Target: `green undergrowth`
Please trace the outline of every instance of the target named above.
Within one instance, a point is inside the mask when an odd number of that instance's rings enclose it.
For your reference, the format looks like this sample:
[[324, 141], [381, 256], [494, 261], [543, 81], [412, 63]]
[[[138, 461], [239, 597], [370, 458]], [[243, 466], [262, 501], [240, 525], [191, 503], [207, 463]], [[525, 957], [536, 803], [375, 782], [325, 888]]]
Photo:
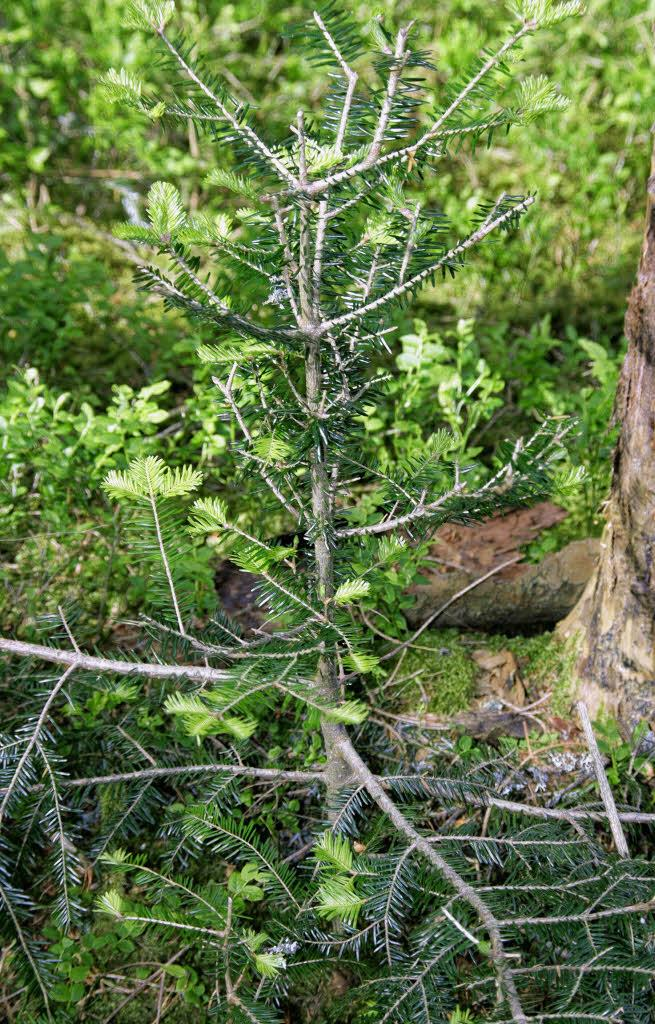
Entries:
[[463, 633], [454, 628], [426, 631], [408, 651], [398, 672], [397, 708], [411, 713], [428, 713], [445, 716], [456, 714], [468, 708], [476, 695], [476, 687], [483, 672], [473, 658], [473, 652], [482, 650], [493, 653], [509, 650], [514, 656], [529, 700], [537, 699], [547, 691], [551, 694], [549, 708], [554, 714], [565, 715], [569, 710], [572, 698], [575, 651], [573, 645], [550, 631], [531, 636], [511, 636], [473, 632]]
[[409, 649], [400, 668], [398, 693], [404, 709], [444, 715], [453, 714], [466, 709], [475, 695], [476, 667], [469, 651], [455, 629], [428, 631], [421, 636], [417, 645]]
[[[138, 1024], [157, 1017], [159, 1004], [169, 1024], [200, 1024], [208, 1019], [202, 1007], [207, 987], [195, 965], [193, 951], [177, 948], [169, 941], [153, 940], [152, 935], [141, 934], [126, 923], [110, 923], [95, 920], [90, 929], [78, 936], [67, 935], [51, 924], [45, 927], [44, 934], [52, 960], [54, 979], [50, 994], [59, 1015], [56, 1020], [86, 1019], [101, 1022], [114, 1020], [120, 1024]], [[97, 983], [108, 974], [119, 984], [106, 986]], [[84, 894], [85, 902], [89, 902], [89, 894]]]

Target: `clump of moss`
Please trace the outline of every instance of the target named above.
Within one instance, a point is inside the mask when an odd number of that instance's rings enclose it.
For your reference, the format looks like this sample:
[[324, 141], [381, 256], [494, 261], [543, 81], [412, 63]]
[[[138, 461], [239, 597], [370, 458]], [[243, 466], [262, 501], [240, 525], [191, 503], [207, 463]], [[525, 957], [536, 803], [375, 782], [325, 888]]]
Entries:
[[495, 652], [510, 649], [518, 662], [521, 676], [533, 698], [545, 690], [551, 690], [550, 710], [557, 715], [566, 715], [570, 708], [574, 687], [575, 644], [548, 632], [528, 637], [475, 633], [462, 633], [454, 629], [426, 631], [407, 653], [397, 674], [397, 697], [402, 708], [417, 713], [429, 712], [443, 716], [449, 716], [468, 708], [475, 694], [478, 669], [471, 652], [481, 648]]
[[555, 714], [564, 717], [569, 713], [575, 697], [576, 685], [575, 667], [578, 654], [577, 637], [572, 637], [565, 640], [553, 634], [551, 638], [551, 644], [547, 655], [539, 665], [542, 688], [550, 688], [552, 692], [550, 703], [551, 711]]
[[405, 708], [410, 707], [415, 711], [428, 712], [440, 715], [449, 715], [467, 709], [475, 693], [476, 666], [456, 630], [429, 631], [422, 635], [416, 645], [409, 649], [398, 672], [398, 694]]
[[465, 642], [475, 642], [476, 646], [483, 646], [494, 651], [509, 649], [517, 660], [522, 678], [533, 696], [545, 691], [551, 690], [549, 709], [555, 714], [564, 716], [569, 712], [575, 690], [574, 669], [576, 658], [576, 643], [571, 640], [564, 640], [555, 633], [546, 632], [527, 637], [517, 636], [508, 637], [500, 634], [488, 635], [472, 635]]

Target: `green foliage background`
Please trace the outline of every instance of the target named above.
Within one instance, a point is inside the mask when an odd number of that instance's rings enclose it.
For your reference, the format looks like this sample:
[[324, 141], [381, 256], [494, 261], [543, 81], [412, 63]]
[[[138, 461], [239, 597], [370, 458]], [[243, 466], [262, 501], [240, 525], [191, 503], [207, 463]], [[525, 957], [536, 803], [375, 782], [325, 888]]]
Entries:
[[[28, 627], [37, 611], [50, 610], [62, 600], [83, 601], [100, 631], [139, 605], [142, 583], [126, 579], [121, 531], [97, 485], [108, 468], [123, 465], [137, 450], [164, 455], [173, 465], [189, 459], [211, 465], [229, 495], [232, 474], [229, 426], [217, 420], [196, 362], [190, 328], [135, 291], [130, 278], [130, 254], [110, 238], [111, 223], [126, 215], [140, 216], [147, 187], [158, 177], [174, 181], [191, 207], [208, 202], [200, 184], [218, 155], [191, 130], [171, 130], [162, 146], [160, 127], [109, 103], [97, 80], [108, 67], [124, 63], [154, 84], [162, 78], [141, 35], [121, 27], [121, 0], [82, 5], [63, 0], [18, 0], [7, 8], [0, 23], [3, 212], [0, 266], [0, 333], [3, 356], [0, 401], [0, 558], [7, 585], [3, 612], [10, 625]], [[535, 122], [474, 161], [465, 149], [447, 162], [425, 198], [462, 227], [475, 202], [521, 183], [537, 191], [540, 201], [513, 240], [478, 253], [466, 275], [423, 292], [419, 313], [442, 347], [417, 368], [401, 356], [417, 327], [408, 321], [394, 353], [396, 367], [413, 378], [409, 402], [404, 378], [367, 423], [371, 445], [387, 460], [448, 422], [483, 459], [500, 437], [518, 432], [537, 414], [574, 412], [581, 417], [581, 437], [571, 459], [585, 462], [591, 475], [570, 503], [572, 515], [536, 552], [598, 529], [598, 508], [607, 484], [608, 419], [622, 346], [622, 313], [637, 259], [649, 146], [653, 5], [636, 0], [590, 0], [586, 16], [568, 23], [564, 33], [546, 33], [528, 47], [524, 72], [547, 72], [571, 101], [565, 112]], [[185, 0], [178, 6], [184, 28], [246, 101], [258, 96], [257, 118], [270, 137], [282, 137], [298, 105], [317, 109], [325, 86], [320, 74], [282, 34], [309, 11], [309, 4], [245, 1], [231, 4]], [[434, 89], [503, 30], [504, 5], [455, 0], [440, 4], [390, 2], [353, 5], [362, 26], [377, 12], [397, 22], [415, 17], [419, 43], [429, 49], [437, 66]], [[476, 390], [476, 423], [457, 421], [458, 398], [478, 379], [480, 359], [487, 377]], [[464, 367], [453, 353], [463, 329], [468, 335]], [[104, 572], [102, 587], [86, 586]]]

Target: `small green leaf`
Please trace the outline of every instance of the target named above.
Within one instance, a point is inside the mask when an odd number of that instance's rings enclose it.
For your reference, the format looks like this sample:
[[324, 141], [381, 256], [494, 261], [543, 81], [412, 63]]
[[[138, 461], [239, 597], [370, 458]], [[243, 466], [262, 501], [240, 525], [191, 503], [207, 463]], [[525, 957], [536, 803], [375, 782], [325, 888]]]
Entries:
[[57, 1002], [70, 1002], [72, 999], [72, 986], [66, 982], [56, 982], [49, 990], [49, 994], [50, 998]]
[[28, 87], [31, 93], [36, 97], [43, 100], [56, 86], [56, 83], [54, 79], [47, 79], [39, 77], [33, 77], [28, 80]]
[[73, 966], [69, 973], [69, 977], [72, 982], [83, 982], [89, 974], [89, 968], [86, 966], [80, 965], [82, 966]]
[[51, 154], [51, 149], [48, 147], [36, 147], [28, 151], [27, 162], [28, 168], [36, 173], [42, 171]]
[[164, 973], [176, 978], [186, 978], [187, 970], [184, 966], [176, 964], [167, 964], [163, 966]]

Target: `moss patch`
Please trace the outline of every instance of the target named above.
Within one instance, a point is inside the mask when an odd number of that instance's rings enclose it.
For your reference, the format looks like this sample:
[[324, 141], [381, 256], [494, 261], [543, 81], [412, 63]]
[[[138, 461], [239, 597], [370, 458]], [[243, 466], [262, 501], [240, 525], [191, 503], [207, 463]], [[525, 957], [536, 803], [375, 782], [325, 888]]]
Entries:
[[456, 630], [427, 631], [421, 636], [417, 647], [410, 648], [399, 670], [398, 676], [399, 682], [398, 691], [403, 707], [441, 715], [453, 714], [467, 708], [475, 693], [476, 667], [470, 656], [470, 651], [464, 646]]
[[468, 708], [475, 694], [478, 670], [471, 653], [480, 648], [495, 652], [510, 650], [518, 662], [521, 675], [532, 700], [546, 690], [551, 690], [550, 711], [564, 717], [570, 709], [574, 688], [573, 673], [576, 655], [575, 644], [548, 632], [528, 637], [515, 636], [509, 637], [499, 634], [463, 633], [455, 629], [425, 631], [419, 639], [418, 646], [410, 648], [398, 672], [396, 695], [402, 708], [416, 713], [429, 712], [444, 716], [455, 714]]
[[[533, 699], [541, 693], [550, 690], [552, 694], [549, 704], [550, 711], [557, 715], [566, 716], [570, 709], [574, 692], [574, 668], [576, 657], [576, 646], [574, 641], [564, 640], [558, 635], [548, 632], [528, 637], [493, 635], [476, 635], [475, 643], [493, 650], [509, 649], [517, 660], [522, 677], [528, 688]], [[468, 643], [470, 638], [465, 638], [463, 642]]]

